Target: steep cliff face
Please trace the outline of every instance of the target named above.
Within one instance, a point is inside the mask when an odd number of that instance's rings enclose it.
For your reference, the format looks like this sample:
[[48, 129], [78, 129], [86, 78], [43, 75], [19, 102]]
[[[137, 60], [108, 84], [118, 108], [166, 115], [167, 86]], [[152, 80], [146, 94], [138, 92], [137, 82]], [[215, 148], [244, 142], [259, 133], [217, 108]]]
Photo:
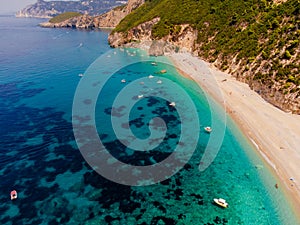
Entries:
[[95, 27], [101, 28], [106, 27], [116, 27], [123, 18], [137, 8], [144, 3], [144, 0], [128, 0], [127, 4], [123, 6], [117, 7], [106, 13], [102, 15], [98, 16], [94, 18], [94, 23]]
[[94, 18], [94, 23], [95, 27], [99, 28], [104, 27], [114, 27], [128, 14], [123, 6], [118, 8], [114, 9], [102, 15], [98, 16]]
[[137, 47], [141, 47], [148, 50], [149, 54], [156, 56], [163, 55], [172, 52], [177, 52], [181, 51], [186, 52], [192, 52], [194, 49], [195, 42], [197, 38], [197, 30], [194, 29], [188, 24], [177, 25], [173, 34], [170, 34], [159, 40], [155, 40], [152, 36], [152, 30], [153, 26], [159, 22], [161, 18], [154, 18], [153, 20], [143, 23], [131, 29], [127, 33], [118, 32], [114, 32], [110, 34], [108, 40], [109, 44], [113, 47], [117, 47], [125, 45], [130, 46]]
[[108, 40], [109, 44], [113, 47], [116, 47], [121, 46], [127, 43], [136, 42], [140, 42], [152, 40], [151, 36], [153, 24], [154, 26], [159, 20], [159, 18], [156, 18], [152, 20], [139, 25], [138, 26], [131, 29], [126, 33], [118, 32], [114, 32], [110, 34]]
[[53, 27], [58, 28], [62, 27], [83, 28], [114, 28], [124, 17], [130, 13], [135, 9], [144, 3], [144, 0], [129, 0], [127, 4], [125, 5], [120, 6], [116, 7], [108, 12], [98, 16], [95, 16], [85, 15], [69, 19], [59, 23], [52, 23], [48, 22], [40, 24], [41, 26], [46, 27]]
[[144, 0], [128, 0], [128, 2], [125, 8], [126, 13], [128, 14], [132, 12], [132, 11], [136, 9], [140, 6], [146, 1]]

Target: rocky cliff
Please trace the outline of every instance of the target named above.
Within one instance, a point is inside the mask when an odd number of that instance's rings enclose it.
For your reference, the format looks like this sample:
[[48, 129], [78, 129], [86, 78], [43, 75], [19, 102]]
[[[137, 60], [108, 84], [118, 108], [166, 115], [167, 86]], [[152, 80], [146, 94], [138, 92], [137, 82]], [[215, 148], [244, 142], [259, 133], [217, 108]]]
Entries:
[[47, 18], [51, 18], [59, 14], [66, 12], [79, 12], [83, 14], [95, 15], [99, 15], [106, 12], [115, 7], [126, 3], [126, 1], [110, 0], [91, 0], [69, 1], [49, 1], [39, 0], [34, 4], [32, 4], [17, 12], [16, 15], [18, 17], [34, 17]]
[[95, 22], [95, 27], [116, 27], [119, 23], [125, 16], [129, 14], [134, 10], [140, 6], [144, 3], [144, 0], [128, 0], [127, 4], [123, 7], [117, 7], [110, 11], [104, 14], [94, 18]]
[[152, 30], [153, 26], [159, 22], [160, 18], [157, 17], [150, 21], [141, 24], [131, 29], [126, 33], [118, 32], [114, 32], [110, 34], [108, 40], [109, 44], [113, 47], [117, 47], [126, 45], [128, 47], [140, 47], [148, 50], [149, 54], [152, 55], [157, 56], [175, 52], [192, 52], [194, 49], [195, 42], [197, 38], [197, 30], [193, 29], [189, 24], [182, 24], [176, 26], [176, 33], [170, 34], [158, 40], [153, 39], [152, 34]]
[[45, 27], [58, 28], [63, 27], [82, 28], [86, 29], [101, 28], [113, 28], [127, 15], [135, 9], [144, 3], [144, 0], [128, 0], [128, 4], [116, 7], [108, 12], [98, 16], [84, 15], [77, 17], [72, 18], [59, 23], [54, 23], [48, 22], [40, 24], [41, 26]]
[[[110, 35], [108, 39], [111, 47], [127, 46], [141, 47], [148, 50], [151, 55], [162, 55], [171, 52], [188, 51], [211, 63], [221, 70], [231, 74], [241, 81], [246, 83], [266, 100], [284, 111], [300, 114], [300, 44], [299, 40], [300, 2], [296, 0], [265, 2], [252, 6], [250, 2], [233, 1], [231, 5], [216, 0], [213, 6], [209, 6], [205, 9], [201, 1], [191, 1], [181, 2], [174, 6], [175, 0], [163, 0], [158, 3], [149, 1], [146, 6], [140, 8], [125, 18]], [[201, 11], [196, 7], [198, 3], [202, 6]], [[181, 10], [185, 7], [190, 9], [187, 11]], [[236, 10], [236, 8], [244, 8], [244, 10]], [[182, 21], [192, 21], [186, 24]], [[195, 18], [200, 14], [199, 18]]]

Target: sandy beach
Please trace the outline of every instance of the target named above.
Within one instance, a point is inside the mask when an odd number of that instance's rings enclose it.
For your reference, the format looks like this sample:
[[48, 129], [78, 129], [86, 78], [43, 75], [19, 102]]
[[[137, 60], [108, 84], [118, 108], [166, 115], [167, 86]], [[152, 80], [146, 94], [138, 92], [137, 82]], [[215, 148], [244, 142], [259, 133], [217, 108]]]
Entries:
[[300, 116], [284, 112], [268, 103], [255, 92], [251, 90], [247, 84], [238, 81], [233, 77], [214, 68], [211, 65], [188, 53], [179, 53], [169, 55], [181, 74], [189, 77], [197, 82], [202, 88], [205, 91], [223, 106], [227, 112], [234, 120], [240, 128], [249, 139], [260, 155], [277, 175], [282, 182], [278, 184], [291, 202], [296, 214], [300, 216]]

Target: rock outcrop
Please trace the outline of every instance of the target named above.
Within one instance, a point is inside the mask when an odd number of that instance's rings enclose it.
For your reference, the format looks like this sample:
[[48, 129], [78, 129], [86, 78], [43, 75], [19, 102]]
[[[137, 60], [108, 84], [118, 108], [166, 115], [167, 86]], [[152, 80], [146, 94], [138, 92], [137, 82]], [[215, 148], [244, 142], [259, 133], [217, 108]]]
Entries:
[[58, 23], [54, 23], [48, 22], [42, 23], [39, 25], [43, 27], [54, 28], [72, 28], [87, 29], [91, 29], [95, 27], [94, 24], [94, 18], [91, 16], [87, 15], [84, 15], [80, 16], [74, 17], [62, 22]]
[[124, 33], [114, 32], [110, 34], [108, 40], [109, 44], [113, 47], [117, 47], [125, 45], [129, 47], [140, 47], [148, 50], [149, 54], [156, 56], [167, 54], [173, 52], [193, 52], [194, 50], [195, 42], [197, 38], [197, 31], [187, 24], [177, 25], [176, 28], [177, 31], [176, 34], [171, 34], [159, 40], [153, 39], [152, 34], [152, 28], [158, 21], [159, 23], [160, 18], [154, 18], [154, 19], [141, 24], [129, 30], [126, 34]]
[[154, 18], [154, 19], [141, 24], [129, 30], [126, 34], [121, 32], [114, 32], [109, 35], [108, 41], [112, 48], [113, 47], [118, 47], [128, 43], [140, 42], [152, 40], [151, 33], [152, 35], [152, 27], [161, 19], [157, 18]]
[[94, 21], [95, 27], [116, 27], [123, 18], [134, 10], [140, 6], [144, 3], [144, 0], [128, 0], [128, 3], [123, 7], [118, 7], [104, 14], [94, 18]]

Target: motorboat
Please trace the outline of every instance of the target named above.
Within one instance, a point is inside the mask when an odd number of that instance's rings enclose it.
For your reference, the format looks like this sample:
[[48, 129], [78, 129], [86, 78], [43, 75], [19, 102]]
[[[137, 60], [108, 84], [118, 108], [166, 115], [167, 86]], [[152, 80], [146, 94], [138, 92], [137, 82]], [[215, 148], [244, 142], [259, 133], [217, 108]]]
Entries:
[[204, 129], [207, 133], [211, 133], [212, 132], [212, 128], [208, 126], [206, 127], [204, 127]]
[[167, 72], [168, 71], [164, 69], [162, 70], [158, 71], [160, 72], [154, 72], [157, 74], [163, 74]]
[[11, 199], [12, 200], [17, 199], [17, 192], [18, 191], [15, 190], [11, 191], [10, 195]]
[[168, 105], [175, 107], [176, 105], [176, 103], [174, 102], [172, 102]]
[[222, 207], [227, 208], [228, 206], [228, 204], [225, 199], [219, 198], [218, 199], [216, 198], [215, 197], [214, 201], [216, 204]]

